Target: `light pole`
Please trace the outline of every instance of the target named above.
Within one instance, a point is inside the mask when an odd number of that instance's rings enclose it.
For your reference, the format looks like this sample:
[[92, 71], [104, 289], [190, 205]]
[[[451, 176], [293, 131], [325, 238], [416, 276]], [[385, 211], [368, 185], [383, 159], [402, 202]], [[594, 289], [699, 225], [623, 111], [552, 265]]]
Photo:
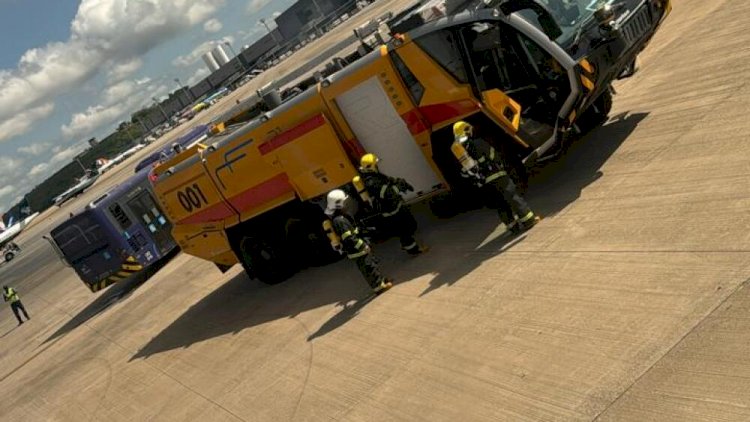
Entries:
[[238, 62], [239, 62], [243, 70], [243, 74], [247, 72], [247, 69], [244, 63], [239, 57], [234, 50], [232, 46], [229, 42], [225, 40], [223, 43], [225, 45], [230, 49], [230, 51]]
[[274, 42], [278, 42], [273, 31], [269, 26], [266, 19], [265, 18], [261, 18], [259, 21], [267, 30], [271, 36], [274, 41]]
[[194, 101], [191, 91], [184, 86], [182, 86], [182, 85], [179, 78], [175, 78], [174, 80], [177, 84], [179, 89], [186, 93], [189, 101]]
[[149, 131], [145, 124], [143, 122], [139, 117], [134, 117], [135, 119], [140, 125], [143, 130], [143, 133], [144, 135], [148, 133]]
[[153, 97], [152, 98], [152, 99], [155, 103], [161, 112], [166, 121], [169, 121], [169, 118], [165, 111], [162, 107], [160, 103], [157, 98]]
[[[319, 23], [323, 21], [324, 15], [320, 6], [317, 2], [316, 0], [312, 0], [313, 5], [315, 8], [318, 14], [317, 22]], [[314, 24], [314, 27], [316, 31], [321, 36], [323, 32], [321, 28], [316, 24]]]

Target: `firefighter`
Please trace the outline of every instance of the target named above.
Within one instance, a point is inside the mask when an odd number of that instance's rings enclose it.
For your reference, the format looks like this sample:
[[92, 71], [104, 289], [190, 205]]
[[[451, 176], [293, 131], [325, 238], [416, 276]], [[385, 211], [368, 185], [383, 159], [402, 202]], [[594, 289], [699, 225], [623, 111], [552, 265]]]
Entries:
[[[398, 235], [402, 249], [410, 255], [415, 256], [427, 251], [427, 248], [419, 244], [415, 237], [418, 224], [406, 205], [402, 195], [415, 189], [403, 179], [390, 177], [380, 172], [378, 168], [379, 159], [375, 154], [369, 153], [362, 156], [360, 164], [361, 179], [355, 178], [354, 183], [364, 200], [370, 204], [382, 217], [382, 226], [390, 228]], [[364, 189], [366, 195], [362, 195]]]
[[381, 274], [375, 257], [368, 243], [363, 237], [360, 229], [355, 221], [343, 208], [349, 196], [342, 190], [337, 189], [330, 192], [327, 196], [327, 206], [325, 212], [330, 219], [324, 222], [324, 226], [332, 243], [333, 247], [341, 253], [345, 253], [349, 259], [354, 261], [368, 284], [376, 295], [392, 288], [392, 281]]
[[21, 311], [28, 321], [30, 318], [17, 293], [13, 288], [7, 286], [3, 286], [3, 298], [5, 302], [10, 301], [10, 305], [12, 310], [18, 321], [18, 326], [24, 323], [21, 317], [20, 313]]
[[488, 207], [497, 209], [500, 219], [506, 226], [507, 230], [514, 234], [518, 234], [529, 229], [538, 223], [540, 219], [530, 208], [526, 202], [518, 193], [516, 187], [505, 168], [500, 155], [490, 143], [481, 137], [474, 135], [472, 125], [463, 121], [458, 121], [453, 127], [455, 141], [451, 147], [454, 154], [461, 164], [463, 176], [470, 179], [479, 189]]

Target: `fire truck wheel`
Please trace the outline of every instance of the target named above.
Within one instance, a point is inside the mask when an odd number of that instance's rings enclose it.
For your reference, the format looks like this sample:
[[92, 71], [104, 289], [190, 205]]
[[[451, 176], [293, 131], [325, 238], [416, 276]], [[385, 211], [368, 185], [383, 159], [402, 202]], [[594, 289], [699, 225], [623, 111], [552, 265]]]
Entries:
[[613, 100], [611, 91], [607, 90], [601, 94], [579, 119], [577, 124], [582, 134], [587, 133], [607, 121], [612, 105]]
[[296, 271], [296, 266], [292, 264], [292, 260], [287, 258], [282, 248], [262, 238], [244, 237], [240, 243], [240, 247], [243, 266], [250, 276], [256, 278], [260, 281], [266, 284], [276, 284], [284, 281], [293, 275]]

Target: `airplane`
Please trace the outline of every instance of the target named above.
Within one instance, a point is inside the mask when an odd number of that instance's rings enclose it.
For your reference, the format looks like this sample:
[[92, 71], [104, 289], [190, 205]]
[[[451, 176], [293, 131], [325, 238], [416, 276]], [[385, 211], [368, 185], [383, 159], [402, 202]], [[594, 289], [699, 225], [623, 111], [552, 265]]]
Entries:
[[133, 147], [123, 152], [117, 156], [110, 160], [100, 159], [102, 161], [101, 165], [96, 169], [100, 175], [104, 173], [116, 165], [122, 162], [129, 157], [145, 147], [145, 144], [138, 144]]
[[22, 230], [26, 228], [31, 221], [39, 215], [39, 211], [22, 219], [18, 223], [13, 224], [13, 218], [9, 222], [8, 227], [4, 227], [6, 226], [0, 222], [0, 249], [2, 249], [6, 244], [12, 240], [21, 233]]
[[53, 199], [53, 203], [59, 207], [65, 202], [70, 199], [81, 194], [95, 182], [99, 178], [99, 173], [94, 172], [92, 175], [88, 174], [84, 175], [76, 184]]

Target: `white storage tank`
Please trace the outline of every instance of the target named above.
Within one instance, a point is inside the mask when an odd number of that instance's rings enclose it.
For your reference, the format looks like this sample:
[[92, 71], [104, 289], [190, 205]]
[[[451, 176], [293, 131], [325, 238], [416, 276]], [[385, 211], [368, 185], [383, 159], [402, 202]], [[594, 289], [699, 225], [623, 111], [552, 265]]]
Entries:
[[220, 45], [215, 46], [213, 50], [212, 51], [214, 58], [219, 65], [219, 66], [223, 66], [224, 64], [228, 63], [230, 59], [228, 55], [224, 49], [224, 46], [220, 44]]
[[210, 51], [203, 54], [202, 57], [205, 63], [208, 67], [210, 72], [212, 73], [216, 71], [220, 68], [220, 66], [217, 61], [214, 57], [212, 53]]

